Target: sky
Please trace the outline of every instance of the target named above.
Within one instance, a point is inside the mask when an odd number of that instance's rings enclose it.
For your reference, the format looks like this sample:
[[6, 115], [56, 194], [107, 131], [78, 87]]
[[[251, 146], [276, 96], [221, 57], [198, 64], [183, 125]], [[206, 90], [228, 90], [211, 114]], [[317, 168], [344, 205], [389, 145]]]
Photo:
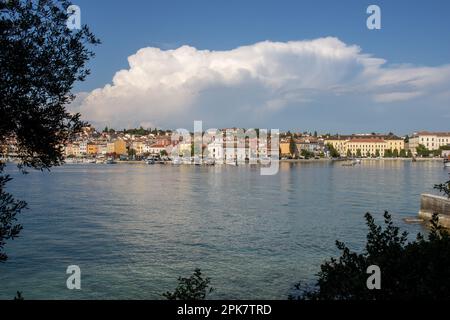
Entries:
[[[131, 0], [125, 1], [80, 0], [72, 2], [81, 8], [81, 18], [103, 43], [94, 49], [96, 56], [89, 64], [92, 73], [85, 82], [76, 84], [74, 90], [78, 97], [69, 109], [81, 112], [83, 117], [97, 127], [131, 128], [135, 126], [192, 129], [194, 120], [202, 120], [204, 128], [240, 127], [277, 128], [282, 130], [317, 131], [325, 133], [390, 132], [405, 134], [420, 130], [450, 131], [450, 1], [443, 0], [425, 1], [360, 1], [356, 0], [336, 1], [278, 1], [248, 0], [244, 1], [184, 0], [177, 1]], [[381, 30], [368, 30], [366, 7], [376, 3], [381, 9]]]

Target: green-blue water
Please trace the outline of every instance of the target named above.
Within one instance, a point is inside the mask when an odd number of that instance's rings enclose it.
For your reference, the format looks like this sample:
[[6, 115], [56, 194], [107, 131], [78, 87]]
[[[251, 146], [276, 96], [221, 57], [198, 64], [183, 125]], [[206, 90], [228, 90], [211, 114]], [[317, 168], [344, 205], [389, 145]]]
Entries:
[[[177, 276], [189, 276], [197, 266], [211, 279], [216, 290], [212, 298], [244, 299], [248, 298], [285, 299], [294, 283], [300, 281], [311, 282], [322, 261], [336, 254], [335, 240], [340, 239], [356, 249], [363, 248], [366, 232], [363, 215], [368, 211], [376, 213], [378, 220], [385, 209], [390, 211], [399, 225], [414, 234], [426, 231], [420, 224], [406, 224], [402, 218], [417, 216], [421, 192], [432, 192], [433, 184], [445, 181], [449, 171], [439, 162], [371, 161], [355, 167], [344, 167], [339, 163], [282, 163], [277, 176], [261, 176], [258, 167], [217, 167], [124, 165], [69, 165], [53, 169], [51, 173], [32, 172], [25, 176], [9, 167], [14, 179], [8, 186], [8, 191], [29, 203], [29, 209], [21, 214], [20, 221], [24, 226], [21, 237], [7, 244], [8, 262], [0, 265], [0, 299], [11, 299], [19, 289], [27, 299], [159, 299], [164, 291], [175, 289]], [[82, 273], [82, 291], [71, 291], [66, 288], [66, 268], [70, 265], [79, 265]]]

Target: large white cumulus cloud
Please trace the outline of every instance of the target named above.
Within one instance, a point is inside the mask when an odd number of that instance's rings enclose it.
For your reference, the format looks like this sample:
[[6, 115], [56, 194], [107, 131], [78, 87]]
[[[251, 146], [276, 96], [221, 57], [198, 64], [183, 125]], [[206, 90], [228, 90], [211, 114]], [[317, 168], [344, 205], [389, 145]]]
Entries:
[[144, 48], [128, 58], [130, 69], [118, 71], [110, 84], [81, 96], [73, 107], [82, 113], [84, 119], [100, 125], [105, 124], [120, 128], [141, 125], [176, 126], [184, 122], [189, 123], [195, 119], [214, 122], [214, 118], [220, 118], [220, 122], [239, 125], [239, 118], [244, 114], [260, 119], [270, 117], [289, 105], [307, 105], [313, 101], [320, 100], [322, 96], [358, 94], [381, 104], [398, 102], [436, 94], [449, 94], [450, 66], [430, 67], [417, 67], [409, 65], [388, 66], [385, 60], [364, 54], [358, 46], [346, 44], [336, 38], [329, 37], [306, 41], [274, 42], [266, 41], [226, 51], [199, 50], [189, 46], [183, 46], [175, 50], [162, 50], [152, 47]]

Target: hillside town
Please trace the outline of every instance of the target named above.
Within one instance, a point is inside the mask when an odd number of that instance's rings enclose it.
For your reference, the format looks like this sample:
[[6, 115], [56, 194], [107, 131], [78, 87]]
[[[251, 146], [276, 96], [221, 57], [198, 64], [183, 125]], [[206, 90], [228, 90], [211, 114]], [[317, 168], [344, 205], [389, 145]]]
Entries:
[[[288, 132], [279, 133], [278, 147], [279, 151], [279, 158], [283, 160], [294, 159], [351, 158], [380, 158], [435, 157], [448, 158], [450, 154], [450, 132], [434, 132], [422, 131], [401, 137], [393, 133], [383, 134], [374, 133], [342, 135], [322, 134], [306, 132]], [[87, 161], [103, 163], [108, 160], [137, 161], [155, 158], [170, 161], [174, 156], [185, 157], [190, 157], [194, 155], [194, 142], [195, 138], [193, 133], [187, 133], [188, 136], [174, 137], [175, 132], [171, 130], [146, 129], [142, 128], [118, 131], [106, 128], [102, 131], [98, 131], [91, 126], [86, 126], [68, 143], [63, 146], [66, 162]], [[204, 159], [208, 158], [217, 161], [228, 159], [240, 162], [248, 161], [250, 157], [262, 159], [270, 157], [272, 147], [270, 135], [263, 135], [257, 130], [247, 130], [234, 128], [219, 130], [207, 139], [207, 134], [203, 133], [201, 154]], [[0, 158], [14, 158], [17, 154], [17, 145], [13, 138], [0, 145]]]

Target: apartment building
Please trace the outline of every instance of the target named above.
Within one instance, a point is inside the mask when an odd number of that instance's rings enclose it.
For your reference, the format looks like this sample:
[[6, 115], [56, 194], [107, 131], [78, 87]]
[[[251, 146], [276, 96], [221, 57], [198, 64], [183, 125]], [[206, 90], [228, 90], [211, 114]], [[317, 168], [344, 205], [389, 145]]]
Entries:
[[379, 156], [383, 157], [386, 151], [387, 150], [400, 152], [401, 150], [405, 149], [405, 144], [404, 139], [391, 134], [387, 135], [373, 134], [359, 134], [357, 135], [341, 135], [330, 137], [325, 140], [325, 144], [330, 144], [343, 156], [348, 154], [366, 156]]
[[126, 142], [123, 140], [115, 140], [115, 141], [107, 143], [107, 153], [110, 154], [114, 153], [118, 155], [126, 155], [127, 153]]
[[424, 145], [429, 151], [437, 150], [441, 147], [450, 145], [450, 132], [434, 132], [422, 131], [414, 133], [411, 138], [410, 136], [408, 148], [413, 154], [417, 154], [416, 148], [420, 145]]

